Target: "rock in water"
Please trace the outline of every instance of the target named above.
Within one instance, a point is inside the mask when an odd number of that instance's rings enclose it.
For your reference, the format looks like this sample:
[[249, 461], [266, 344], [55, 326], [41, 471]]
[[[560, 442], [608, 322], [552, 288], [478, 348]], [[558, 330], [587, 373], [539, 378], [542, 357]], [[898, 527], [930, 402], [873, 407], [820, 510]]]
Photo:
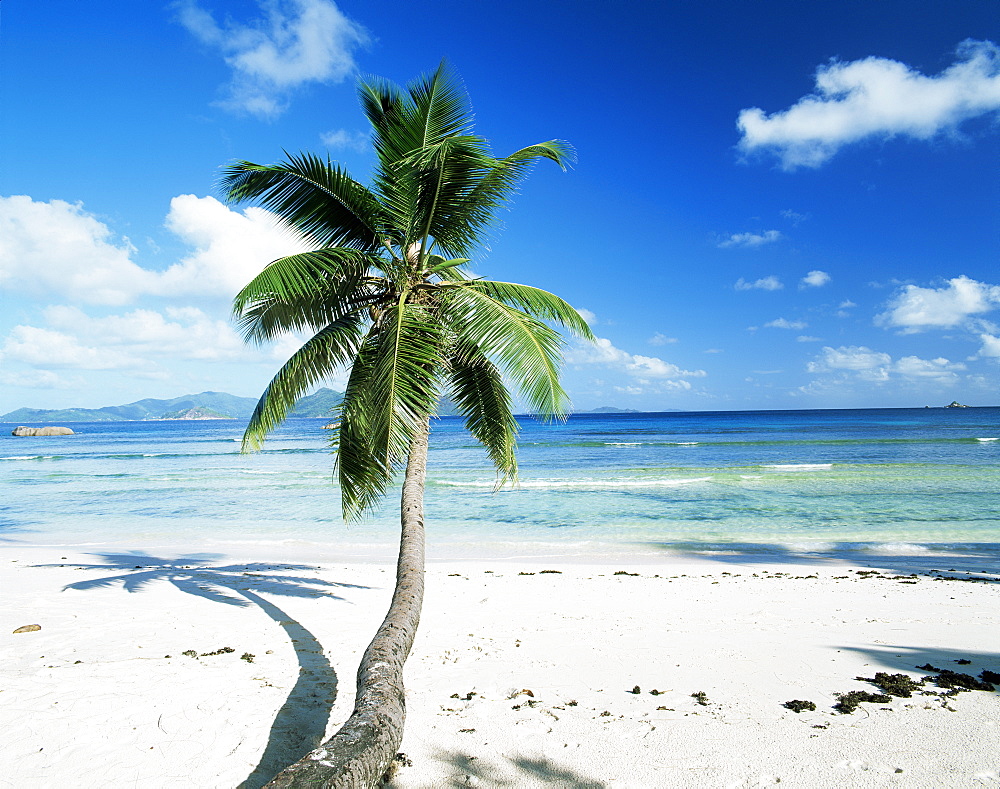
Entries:
[[13, 436], [50, 436], [73, 435], [74, 431], [70, 428], [57, 426], [48, 426], [39, 428], [20, 426], [11, 431]]

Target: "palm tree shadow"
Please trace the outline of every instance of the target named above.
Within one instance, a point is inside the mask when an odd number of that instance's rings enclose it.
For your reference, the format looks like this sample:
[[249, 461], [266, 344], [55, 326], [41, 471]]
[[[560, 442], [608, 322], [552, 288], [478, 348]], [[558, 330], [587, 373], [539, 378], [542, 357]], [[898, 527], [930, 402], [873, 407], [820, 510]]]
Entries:
[[240, 607], [256, 606], [284, 630], [293, 646], [299, 666], [298, 678], [272, 723], [265, 749], [254, 769], [237, 789], [259, 789], [284, 768], [318, 746], [322, 740], [337, 691], [337, 676], [320, 643], [310, 631], [260, 594], [315, 598], [321, 596], [343, 600], [331, 590], [338, 588], [366, 589], [370, 587], [287, 574], [292, 572], [317, 569], [309, 565], [257, 563], [218, 565], [222, 554], [199, 554], [173, 559], [151, 556], [137, 551], [118, 554], [96, 554], [103, 563], [77, 566], [82, 568], [121, 571], [117, 574], [68, 584], [64, 589], [87, 590], [121, 585], [127, 592], [136, 593], [154, 582], [167, 581], [181, 591], [215, 602]]

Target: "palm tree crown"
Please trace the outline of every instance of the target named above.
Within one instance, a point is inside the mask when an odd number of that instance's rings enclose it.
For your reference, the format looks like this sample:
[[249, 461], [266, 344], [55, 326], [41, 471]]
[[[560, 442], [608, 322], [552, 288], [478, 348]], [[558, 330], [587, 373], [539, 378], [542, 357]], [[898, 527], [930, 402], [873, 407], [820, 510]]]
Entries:
[[548, 292], [528, 286], [473, 277], [464, 267], [492, 222], [535, 160], [548, 158], [564, 168], [573, 156], [571, 146], [556, 140], [531, 145], [501, 159], [493, 156], [485, 139], [473, 134], [467, 94], [444, 62], [435, 72], [403, 88], [377, 78], [361, 82], [359, 92], [370, 125], [377, 161], [370, 187], [353, 180], [340, 165], [304, 152], [271, 166], [239, 161], [226, 168], [221, 185], [228, 202], [251, 200], [273, 211], [313, 249], [273, 261], [236, 296], [233, 309], [248, 341], [263, 342], [293, 330], [312, 335], [275, 376], [261, 397], [244, 436], [244, 449], [255, 449], [284, 418], [299, 397], [340, 368], [351, 370], [333, 434], [345, 518], [356, 517], [380, 499], [443, 395], [449, 396], [465, 419], [466, 427], [486, 448], [498, 471], [498, 485], [516, 478], [515, 442], [517, 427], [506, 382], [513, 383], [536, 414], [564, 416], [569, 403], [558, 377], [564, 339], [551, 323], [590, 339], [589, 326], [568, 303]]

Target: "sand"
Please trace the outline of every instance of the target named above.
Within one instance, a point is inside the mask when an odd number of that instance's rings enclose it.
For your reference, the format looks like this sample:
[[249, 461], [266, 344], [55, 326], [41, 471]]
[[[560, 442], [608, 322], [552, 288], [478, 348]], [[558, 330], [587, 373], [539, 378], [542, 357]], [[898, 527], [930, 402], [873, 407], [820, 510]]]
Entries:
[[[985, 558], [881, 557], [873, 567], [842, 559], [669, 556], [657, 562], [568, 562], [542, 558], [430, 563], [423, 619], [407, 668], [408, 718], [402, 749], [407, 758], [391, 787], [579, 787], [967, 787], [1000, 785], [1000, 692], [919, 695], [863, 705], [851, 715], [836, 712], [837, 693], [877, 688], [855, 677], [902, 672], [919, 679], [924, 663], [961, 672], [1000, 671], [1000, 573]], [[334, 555], [273, 563], [242, 556], [206, 560], [122, 553], [110, 558], [76, 550], [14, 546], [0, 546], [0, 728], [0, 787], [259, 787], [290, 758], [338, 727], [351, 710], [355, 667], [389, 600], [394, 568], [383, 564], [340, 564]], [[793, 699], [815, 702], [816, 710], [795, 713], [782, 705]], [[13, 634], [30, 623], [40, 630]]]

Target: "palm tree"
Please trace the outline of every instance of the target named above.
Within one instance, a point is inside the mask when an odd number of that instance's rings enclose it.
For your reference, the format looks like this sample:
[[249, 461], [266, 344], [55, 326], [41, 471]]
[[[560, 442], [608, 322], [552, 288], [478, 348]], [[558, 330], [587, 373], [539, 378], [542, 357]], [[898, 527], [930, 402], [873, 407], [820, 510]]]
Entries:
[[445, 65], [403, 88], [378, 78], [360, 82], [359, 91], [377, 158], [370, 188], [352, 179], [339, 165], [304, 152], [270, 166], [241, 161], [227, 167], [221, 185], [228, 202], [253, 201], [272, 211], [313, 249], [274, 261], [236, 296], [233, 309], [248, 342], [264, 342], [290, 330], [312, 335], [277, 373], [260, 398], [244, 436], [244, 450], [257, 449], [303, 394], [336, 371], [349, 368], [348, 382], [332, 431], [344, 517], [353, 520], [381, 499], [402, 467], [401, 532], [396, 585], [389, 612], [359, 664], [355, 710], [342, 728], [321, 747], [277, 776], [272, 786], [373, 786], [397, 755], [404, 719], [403, 665], [413, 641], [422, 604], [424, 557], [423, 496], [430, 420], [442, 395], [450, 397], [497, 468], [497, 487], [516, 480], [516, 423], [507, 381], [514, 385], [534, 412], [547, 418], [566, 415], [569, 403], [558, 377], [565, 338], [550, 323], [591, 339], [589, 326], [569, 304], [552, 294], [532, 287], [474, 277], [463, 268], [523, 176], [537, 159], [550, 159], [565, 169], [573, 151], [564, 141], [539, 142], [500, 159], [493, 156], [485, 139], [473, 134], [468, 99], [456, 75]]

